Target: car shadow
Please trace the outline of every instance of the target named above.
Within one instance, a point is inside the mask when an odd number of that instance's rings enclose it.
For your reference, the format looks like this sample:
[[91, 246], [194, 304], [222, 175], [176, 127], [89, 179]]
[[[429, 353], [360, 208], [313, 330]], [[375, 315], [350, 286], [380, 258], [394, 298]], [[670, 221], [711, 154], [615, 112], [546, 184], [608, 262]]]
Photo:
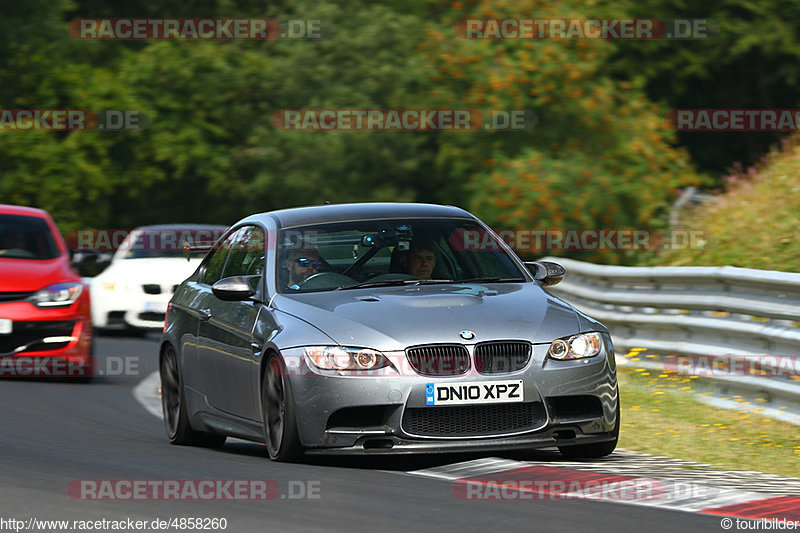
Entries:
[[102, 329], [96, 328], [93, 330], [98, 337], [121, 338], [148, 339], [159, 339], [161, 331], [153, 330], [133, 328], [114, 328]]
[[[439, 467], [462, 462], [491, 457], [522, 461], [554, 461], [562, 459], [561, 453], [554, 449], [540, 449], [533, 450], [506, 452], [430, 453], [386, 455], [356, 456], [339, 456], [307, 454], [295, 463], [305, 465], [338, 468], [397, 471], [412, 471]], [[268, 461], [265, 445], [243, 441], [236, 439], [227, 442], [218, 452], [229, 453], [244, 456], [258, 457]]]

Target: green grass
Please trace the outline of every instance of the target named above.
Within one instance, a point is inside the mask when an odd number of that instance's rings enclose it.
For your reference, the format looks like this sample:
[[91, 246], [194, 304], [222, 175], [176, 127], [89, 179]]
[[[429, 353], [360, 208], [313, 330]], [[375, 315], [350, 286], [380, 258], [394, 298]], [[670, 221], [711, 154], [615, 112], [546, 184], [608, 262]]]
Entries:
[[758, 404], [752, 404], [734, 396], [729, 399], [741, 402], [742, 408], [738, 411], [729, 411], [705, 405], [696, 399], [691, 389], [692, 379], [674, 374], [661, 373], [624, 367], [619, 369], [622, 407], [622, 425], [619, 446], [626, 449], [713, 465], [724, 468], [743, 470], [752, 470], [800, 478], [800, 427], [774, 420], [758, 413]]
[[766, 163], [749, 172], [741, 170], [732, 175], [733, 182], [728, 191], [718, 196], [716, 203], [704, 205], [685, 215], [686, 229], [702, 232], [705, 242], [702, 248], [671, 250], [644, 259], [642, 263], [677, 266], [724, 265], [794, 272], [800, 263], [800, 240], [798, 230], [800, 226], [800, 137], [795, 136], [783, 150], [775, 150], [767, 158]]

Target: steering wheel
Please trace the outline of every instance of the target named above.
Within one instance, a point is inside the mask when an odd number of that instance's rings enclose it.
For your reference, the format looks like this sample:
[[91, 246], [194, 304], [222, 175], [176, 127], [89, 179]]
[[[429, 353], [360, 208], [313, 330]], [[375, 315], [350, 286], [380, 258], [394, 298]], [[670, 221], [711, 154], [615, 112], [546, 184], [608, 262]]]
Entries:
[[403, 273], [388, 273], [375, 276], [366, 280], [368, 282], [395, 281], [402, 281], [407, 280], [422, 279], [417, 276]]
[[307, 289], [318, 289], [338, 287], [339, 285], [351, 284], [355, 282], [353, 278], [334, 272], [318, 272], [308, 277], [298, 284], [298, 290]]

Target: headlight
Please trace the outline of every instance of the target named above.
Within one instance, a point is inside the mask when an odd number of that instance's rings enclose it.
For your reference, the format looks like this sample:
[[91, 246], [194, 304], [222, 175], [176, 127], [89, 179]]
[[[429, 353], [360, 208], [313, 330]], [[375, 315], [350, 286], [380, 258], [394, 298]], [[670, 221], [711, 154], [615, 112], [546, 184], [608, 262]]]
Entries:
[[74, 282], [65, 282], [51, 285], [40, 290], [28, 298], [33, 304], [40, 308], [53, 307], [63, 307], [68, 306], [75, 302], [80, 296], [83, 290], [83, 284]]
[[600, 332], [592, 332], [572, 336], [568, 338], [554, 340], [548, 351], [548, 357], [559, 360], [576, 359], [592, 357], [600, 353], [602, 345], [602, 338]]
[[382, 353], [372, 349], [350, 347], [332, 346], [320, 347], [306, 347], [305, 352], [308, 358], [315, 367], [325, 370], [372, 370], [381, 368], [386, 366], [390, 363]]
[[100, 287], [103, 290], [108, 292], [121, 291], [128, 291], [131, 289], [131, 285], [117, 282], [110, 282], [106, 281], [101, 284]]

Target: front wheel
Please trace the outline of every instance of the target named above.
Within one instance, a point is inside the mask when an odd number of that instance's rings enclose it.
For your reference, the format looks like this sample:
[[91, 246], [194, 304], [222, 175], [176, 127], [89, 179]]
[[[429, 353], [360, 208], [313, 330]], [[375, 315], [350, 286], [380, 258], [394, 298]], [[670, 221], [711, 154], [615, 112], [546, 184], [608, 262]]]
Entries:
[[273, 461], [285, 462], [299, 459], [303, 454], [303, 450], [299, 440], [296, 422], [295, 407], [294, 401], [289, 380], [286, 374], [286, 368], [280, 356], [273, 354], [267, 362], [262, 385], [262, 416], [265, 441], [269, 457]]
[[162, 410], [168, 437], [172, 444], [181, 445], [192, 445], [210, 447], [221, 447], [225, 442], [227, 436], [200, 432], [193, 429], [189, 423], [178, 360], [175, 351], [171, 346], [167, 346], [164, 350], [161, 360], [160, 367]]

